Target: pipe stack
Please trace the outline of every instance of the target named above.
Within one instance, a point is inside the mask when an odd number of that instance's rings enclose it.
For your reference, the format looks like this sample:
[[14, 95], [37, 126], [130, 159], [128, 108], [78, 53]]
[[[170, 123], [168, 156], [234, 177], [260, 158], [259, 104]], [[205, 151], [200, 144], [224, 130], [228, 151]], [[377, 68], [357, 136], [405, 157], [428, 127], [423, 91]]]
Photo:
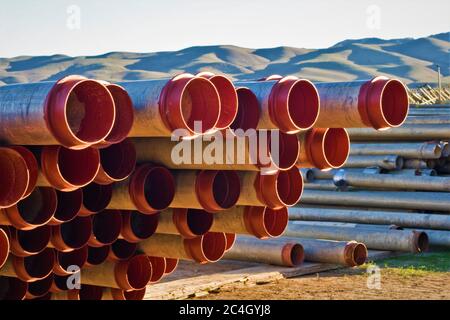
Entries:
[[[303, 262], [303, 255], [312, 260], [356, 265], [365, 259], [365, 246], [357, 242], [315, 242], [292, 239], [273, 240], [284, 234], [289, 218], [288, 208], [298, 204], [303, 192], [303, 178], [299, 168], [338, 169], [347, 161], [350, 143], [346, 128], [370, 127], [378, 130], [401, 126], [408, 109], [406, 90], [399, 81], [380, 77], [368, 81], [314, 84], [302, 78], [272, 76], [258, 81], [232, 82], [224, 76], [204, 72], [197, 75], [182, 74], [170, 79], [131, 81], [114, 84], [73, 75], [54, 82], [7, 85], [0, 87], [0, 139], [5, 143], [0, 149], [0, 226], [0, 279], [2, 299], [60, 299], [79, 300], [112, 299], [124, 300], [144, 298], [146, 286], [174, 271], [179, 260], [192, 260], [201, 264], [219, 261], [226, 253], [228, 258], [239, 258], [239, 252], [249, 253], [253, 260], [293, 266]], [[78, 278], [82, 287], [75, 286]]]

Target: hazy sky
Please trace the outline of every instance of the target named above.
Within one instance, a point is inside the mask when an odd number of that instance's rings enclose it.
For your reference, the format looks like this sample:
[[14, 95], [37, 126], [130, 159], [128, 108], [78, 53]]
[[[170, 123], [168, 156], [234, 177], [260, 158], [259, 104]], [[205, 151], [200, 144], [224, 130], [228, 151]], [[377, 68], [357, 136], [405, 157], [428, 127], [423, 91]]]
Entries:
[[307, 1], [295, 0], [98, 0], [0, 0], [0, 57], [62, 53], [72, 55], [92, 55], [115, 51], [147, 52], [176, 50], [197, 45], [231, 44], [254, 48], [273, 47], [281, 45], [312, 48], [328, 47], [344, 39], [370, 37], [392, 38], [425, 36], [450, 30], [450, 0], [313, 0]]

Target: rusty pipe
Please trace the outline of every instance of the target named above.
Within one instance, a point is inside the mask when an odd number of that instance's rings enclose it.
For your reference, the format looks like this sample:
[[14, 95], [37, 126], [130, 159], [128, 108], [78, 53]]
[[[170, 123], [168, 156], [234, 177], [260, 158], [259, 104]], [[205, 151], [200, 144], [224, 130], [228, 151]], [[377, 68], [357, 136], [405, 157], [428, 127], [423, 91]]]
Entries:
[[240, 82], [234, 83], [238, 87], [245, 87], [251, 90], [256, 96], [259, 102], [260, 114], [258, 129], [279, 129], [286, 133], [295, 133], [311, 128], [315, 123], [319, 115], [320, 106], [319, 95], [316, 88], [310, 81], [291, 76], [278, 79], [270, 79], [266, 81]]
[[[347, 160], [343, 167], [346, 168], [361, 168], [374, 167], [376, 166], [384, 169], [391, 170], [400, 170], [403, 166], [404, 162], [403, 158], [397, 155], [391, 155], [385, 154], [387, 155], [350, 155]], [[353, 149], [353, 143], [352, 146]]]
[[104, 245], [106, 246], [98, 247], [94, 247], [88, 246], [88, 254], [87, 259], [84, 266], [87, 267], [93, 266], [101, 264], [107, 260], [111, 249], [111, 245]]
[[295, 167], [287, 171], [279, 171], [274, 174], [266, 175], [256, 172], [239, 172], [241, 183], [241, 192], [237, 204], [241, 206], [266, 206], [272, 209], [278, 209], [283, 207], [295, 205], [301, 198], [303, 190], [303, 179], [299, 170]]
[[[8, 149], [12, 149], [20, 154], [25, 161], [28, 169], [29, 178], [28, 182], [28, 186], [26, 191], [22, 198], [22, 199], [28, 197], [32, 192], [35, 189], [39, 172], [39, 168], [37, 160], [33, 153], [27, 148], [22, 146], [9, 146]], [[16, 184], [20, 184], [23, 180], [19, 172], [16, 172], [16, 167], [19, 163], [14, 163], [14, 171], [16, 175]], [[4, 183], [8, 184], [8, 173], [10, 174], [12, 172], [2, 172], [1, 176], [4, 176], [5, 181]], [[0, 147], [0, 157], [3, 152]], [[20, 160], [20, 164], [23, 163]]]
[[160, 214], [145, 215], [137, 211], [121, 211], [122, 219], [122, 225], [120, 233], [120, 238], [124, 239], [128, 242], [137, 243], [146, 239], [152, 236], [156, 232], [159, 222]]
[[282, 266], [291, 267], [297, 266], [303, 263], [304, 257], [304, 253], [302, 245], [296, 241], [276, 241], [268, 240], [262, 241], [248, 237], [242, 236], [238, 236], [233, 247], [224, 254], [224, 259], [236, 260], [263, 263]]
[[60, 146], [46, 146], [41, 149], [35, 151], [40, 160], [40, 170], [36, 186], [53, 187], [58, 190], [67, 192], [72, 191], [85, 186], [92, 182], [95, 178], [100, 168], [100, 156], [98, 150], [93, 148], [86, 148], [82, 150], [73, 150]]
[[450, 130], [448, 124], [415, 124], [413, 125], [405, 124], [400, 127], [385, 131], [377, 131], [370, 128], [350, 128], [348, 132], [352, 141], [420, 141], [441, 140], [450, 139]]
[[[83, 268], [87, 261], [88, 255], [88, 246], [85, 245], [79, 249], [74, 250], [69, 252], [65, 252], [55, 251], [55, 262], [53, 268], [53, 273], [57, 275], [62, 276], [70, 275], [76, 273]], [[73, 268], [75, 265], [77, 269]]]
[[99, 82], [78, 76], [68, 76], [56, 82], [45, 82], [9, 85], [0, 87], [0, 107], [3, 115], [0, 121], [0, 138], [10, 144], [25, 145], [56, 145], [60, 144], [68, 148], [84, 148], [102, 141], [111, 131], [115, 117], [115, 107], [113, 99], [107, 88]]
[[90, 285], [101, 286], [112, 288], [116, 288], [124, 290], [136, 290], [143, 289], [150, 281], [152, 274], [152, 266], [147, 256], [141, 254], [133, 257], [128, 260], [115, 262], [108, 261], [102, 264], [81, 270], [81, 283]]
[[408, 143], [352, 143], [351, 148], [350, 155], [389, 155], [394, 154], [405, 158], [422, 159], [437, 159], [441, 157], [442, 151], [442, 146], [437, 142], [413, 143]]
[[128, 139], [118, 143], [114, 144], [100, 150], [100, 168], [93, 182], [100, 184], [105, 185], [124, 180], [128, 178], [131, 175], [135, 168], [136, 162], [136, 151], [132, 142]]
[[155, 283], [161, 280], [165, 274], [166, 268], [166, 259], [163, 257], [153, 257], [149, 256], [148, 258], [152, 266], [152, 275], [150, 280], [149, 283]]
[[450, 210], [450, 194], [442, 192], [418, 192], [396, 191], [364, 191], [340, 192], [313, 190], [305, 190], [302, 196], [302, 203], [307, 204], [329, 205], [346, 206], [354, 206], [378, 208], [401, 209], [442, 211], [447, 212]]
[[[134, 81], [119, 83], [130, 95], [134, 107], [135, 119], [129, 135], [131, 137], [171, 136], [172, 132], [177, 129], [184, 129], [186, 135], [195, 135], [204, 133], [214, 128], [218, 121], [220, 113], [220, 99], [217, 91], [212, 82], [205, 78], [197, 77], [190, 74], [181, 74], [169, 80], [165, 79]], [[203, 128], [194, 128], [194, 122], [201, 122]]]
[[245, 132], [250, 129], [256, 130], [257, 128], [260, 116], [259, 103], [257, 97], [249, 88], [241, 87], [236, 89], [237, 96], [238, 100], [238, 105], [236, 117], [230, 126], [231, 130], [235, 131], [239, 129]]
[[236, 117], [238, 110], [238, 99], [237, 95], [236, 90], [232, 82], [226, 77], [222, 75], [217, 75], [213, 73], [209, 72], [202, 72], [196, 75], [199, 77], [206, 78], [213, 84], [217, 91], [220, 99], [220, 112], [218, 120], [215, 126], [216, 130], [222, 130], [228, 128], [233, 122]]
[[192, 239], [186, 239], [178, 235], [162, 234], [156, 234], [149, 238], [139, 243], [140, 250], [151, 256], [155, 256], [180, 259], [185, 260], [193, 260], [202, 264], [210, 262], [215, 262], [221, 259], [226, 249], [226, 239], [224, 233], [215, 233], [209, 232], [202, 236]]
[[17, 257], [11, 254], [8, 258], [3, 266], [0, 270], [0, 275], [5, 276], [12, 277], [16, 277], [23, 281], [30, 282], [43, 279], [51, 273], [53, 268], [55, 255], [54, 250], [50, 248], [46, 248], [45, 250], [35, 255], [26, 257]]
[[215, 215], [206, 211], [197, 209], [169, 209], [160, 213], [158, 224], [156, 231], [157, 233], [181, 235], [182, 237], [191, 239], [205, 234], [210, 231]]
[[314, 128], [298, 134], [300, 145], [300, 153], [296, 165], [300, 168], [314, 167], [323, 170], [342, 167], [345, 163], [349, 155], [350, 149], [350, 140], [346, 130], [342, 128], [334, 128], [326, 129]]
[[112, 185], [102, 185], [95, 183], [91, 183], [85, 187], [81, 189], [82, 193], [82, 205], [78, 213], [79, 216], [88, 216], [93, 215], [106, 209], [112, 199], [112, 195], [113, 189]]
[[44, 225], [50, 222], [56, 212], [58, 199], [55, 190], [51, 188], [39, 187], [34, 190], [29, 197], [22, 200], [12, 207], [0, 210], [0, 225], [11, 225], [20, 230], [30, 230]]
[[0, 174], [2, 178], [2, 181], [0, 189], [0, 209], [10, 207], [19, 202], [26, 194], [30, 185], [30, 174], [31, 172], [24, 157], [17, 151], [11, 148], [0, 147]]
[[180, 170], [171, 171], [174, 176], [176, 185], [175, 194], [172, 202], [170, 205], [171, 208], [184, 208], [203, 209], [212, 212], [222, 211], [230, 208], [236, 204], [241, 190], [239, 176], [235, 171], [227, 171], [207, 170], [196, 171]]
[[286, 232], [283, 234], [288, 237], [294, 237], [344, 241], [353, 240], [363, 243], [370, 249], [397, 251], [402, 251], [414, 253], [426, 251], [428, 247], [428, 238], [425, 232], [406, 232], [402, 230], [376, 229], [354, 228], [331, 226], [322, 226], [309, 224], [305, 225], [299, 224], [295, 221], [289, 223]]
[[386, 211], [364, 210], [345, 210], [337, 208], [325, 209], [327, 208], [311, 208], [295, 207], [289, 210], [289, 220], [314, 221], [328, 221], [345, 222], [367, 224], [394, 224], [401, 227], [435, 229], [441, 229], [450, 230], [450, 216], [438, 214], [425, 214], [410, 212], [394, 212]]
[[129, 242], [123, 239], [117, 239], [110, 247], [110, 251], [108, 256], [108, 260], [113, 261], [124, 261], [128, 260], [134, 256], [138, 248], [138, 244], [136, 243]]
[[174, 178], [169, 170], [164, 167], [150, 164], [146, 164], [138, 167], [131, 177], [116, 184], [113, 189], [112, 198], [107, 208], [119, 210], [137, 210], [146, 214], [154, 214], [167, 208], [174, 198], [175, 190], [175, 183]]
[[43, 251], [47, 246], [50, 240], [51, 234], [51, 227], [48, 225], [44, 225], [31, 230], [19, 230], [13, 227], [8, 228], [10, 235], [10, 249], [12, 254], [19, 257], [24, 257], [34, 255], [39, 253]]
[[403, 83], [396, 79], [391, 79], [384, 77], [376, 77], [371, 80], [356, 81], [348, 82], [322, 83], [314, 83], [317, 89], [320, 97], [321, 111], [317, 120], [315, 127], [325, 128], [330, 127], [351, 128], [370, 127], [377, 129], [383, 129], [400, 126], [407, 117], [409, 107], [407, 90]]
[[114, 210], [105, 210], [91, 217], [92, 221], [92, 233], [87, 244], [92, 247], [100, 247], [111, 244], [117, 240], [120, 234], [122, 227], [122, 217], [121, 213]]
[[[442, 230], [417, 229], [414, 229], [415, 231], [420, 232], [424, 232], [427, 234], [430, 247], [435, 248], [450, 248], [450, 232]], [[408, 230], [414, 230], [412, 229], [405, 229]]]
[[76, 218], [68, 222], [52, 227], [52, 234], [49, 246], [63, 252], [69, 252], [81, 248], [87, 244], [92, 234], [92, 222], [91, 217], [76, 217]]
[[70, 192], [66, 192], [56, 191], [57, 199], [57, 205], [56, 210], [53, 216], [49, 222], [50, 225], [55, 226], [73, 220], [81, 212], [82, 204], [84, 200], [82, 189], [78, 189]]
[[214, 215], [211, 231], [216, 232], [222, 232], [242, 235], [252, 235], [260, 239], [266, 239], [280, 236], [284, 231], [288, 222], [288, 212], [286, 208], [282, 208], [277, 210], [273, 210], [266, 207], [243, 207], [239, 206], [223, 212]]
[[0, 288], [2, 288], [0, 291], [0, 300], [8, 300], [12, 301], [19, 300], [24, 300], [28, 289], [28, 283], [19, 279], [14, 277], [10, 277], [0, 276]]

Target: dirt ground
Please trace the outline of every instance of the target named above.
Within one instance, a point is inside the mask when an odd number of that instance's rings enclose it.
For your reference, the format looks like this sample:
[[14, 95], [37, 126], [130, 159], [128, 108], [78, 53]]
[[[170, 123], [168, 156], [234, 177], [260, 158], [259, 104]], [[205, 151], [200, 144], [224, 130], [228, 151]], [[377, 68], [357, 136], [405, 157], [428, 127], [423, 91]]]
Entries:
[[376, 270], [375, 264], [370, 263], [358, 268], [336, 270], [313, 275], [281, 280], [276, 282], [266, 284], [249, 286], [244, 284], [227, 288], [225, 287], [216, 292], [198, 299], [253, 299], [257, 300], [272, 299], [309, 299], [387, 299], [391, 300], [398, 299], [415, 299], [424, 300], [429, 299], [450, 300], [450, 253], [442, 254], [430, 254], [421, 257], [413, 256], [407, 256], [390, 260], [377, 262], [380, 277], [369, 272]]

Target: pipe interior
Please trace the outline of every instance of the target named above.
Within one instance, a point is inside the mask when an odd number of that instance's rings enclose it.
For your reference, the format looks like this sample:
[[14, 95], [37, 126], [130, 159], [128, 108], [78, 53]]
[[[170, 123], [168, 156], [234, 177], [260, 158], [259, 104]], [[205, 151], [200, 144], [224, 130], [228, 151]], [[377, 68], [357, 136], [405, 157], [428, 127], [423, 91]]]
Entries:
[[358, 243], [354, 248], [352, 255], [353, 255], [353, 260], [357, 266], [361, 265], [365, 263], [367, 258], [367, 254], [368, 254], [366, 246], [360, 243]]
[[345, 163], [349, 155], [350, 149], [350, 142], [349, 137], [345, 129], [339, 128], [329, 128], [325, 134], [324, 141], [324, 152], [326, 160], [330, 164], [332, 168], [337, 168], [342, 167]]
[[69, 222], [64, 223], [60, 226], [62, 238], [65, 244], [69, 247], [75, 249], [80, 248], [87, 244], [92, 233], [92, 222], [91, 217], [77, 217]]
[[169, 206], [173, 199], [175, 194], [175, 184], [174, 179], [170, 171], [165, 168], [161, 167], [155, 167], [150, 170], [146, 177], [144, 187], [144, 191], [146, 200], [149, 206], [159, 211], [166, 209]]
[[92, 223], [93, 233], [97, 241], [98, 241], [104, 245], [113, 243], [119, 237], [122, 225], [122, 217], [120, 213], [116, 211], [111, 210], [105, 210], [93, 216]]
[[4, 230], [0, 229], [0, 269], [8, 258], [10, 247], [8, 236]]
[[396, 170], [400, 170], [402, 169], [404, 165], [404, 161], [403, 157], [396, 157], [395, 163], [396, 167]]
[[237, 203], [240, 193], [240, 181], [239, 177], [236, 172], [232, 171], [218, 171], [214, 178], [213, 185], [213, 195], [216, 202], [221, 208], [225, 209], [229, 209]]
[[53, 249], [47, 248], [39, 254], [23, 258], [24, 260], [24, 264], [26, 272], [33, 278], [42, 279], [48, 275], [52, 271], [55, 257]]
[[58, 167], [61, 173], [61, 175], [66, 181], [75, 186], [83, 186], [94, 180], [94, 179], [98, 172], [100, 165], [100, 159], [98, 149], [88, 148], [80, 150], [73, 150], [61, 147], [58, 154]]
[[320, 108], [319, 97], [318, 93], [314, 85], [308, 81], [299, 80], [291, 88], [288, 99], [288, 106], [289, 114], [293, 122], [298, 128], [307, 129], [311, 127], [316, 121], [318, 117]]
[[112, 196], [112, 185], [100, 185], [95, 183], [91, 183], [82, 189], [83, 197], [83, 204], [86, 209], [91, 212], [96, 213], [102, 211], [107, 207], [111, 200]]
[[122, 142], [115, 144], [103, 149], [100, 149], [100, 159], [101, 165], [103, 169], [107, 175], [115, 180], [122, 180], [126, 178], [134, 171], [136, 163], [136, 151], [134, 145], [129, 141], [126, 140]]
[[107, 260], [110, 250], [110, 246], [108, 245], [104, 245], [106, 246], [96, 247], [88, 247], [88, 251], [87, 262], [91, 265], [97, 265], [101, 264]]
[[17, 208], [22, 218], [27, 222], [34, 225], [39, 225], [43, 224], [47, 222], [52, 218], [56, 211], [58, 200], [56, 192], [50, 188], [36, 188], [29, 196], [21, 201], [17, 204]]
[[213, 214], [207, 212], [203, 210], [193, 209], [187, 209], [187, 224], [190, 230], [194, 235], [199, 236], [203, 235], [209, 231], [213, 223]]
[[278, 162], [274, 156], [272, 150], [272, 139], [268, 140], [270, 141], [271, 158], [278, 167], [283, 170], [286, 170], [294, 166], [298, 159], [300, 150], [300, 146], [299, 141], [297, 135], [293, 134], [286, 134], [280, 131], [279, 132], [279, 149]]
[[131, 287], [136, 290], [144, 288], [150, 280], [152, 275], [152, 267], [146, 255], [139, 255], [134, 257], [128, 261], [127, 274], [126, 272], [128, 282]]
[[258, 124], [260, 115], [259, 104], [256, 96], [250, 89], [246, 88], [240, 88], [236, 90], [238, 98], [238, 109], [237, 114], [234, 121], [229, 127], [234, 130], [241, 129], [244, 131], [251, 129], [256, 129]]
[[382, 94], [381, 103], [382, 112], [384, 117], [389, 125], [394, 127], [402, 124], [406, 118], [408, 113], [409, 105], [408, 98], [408, 94], [405, 88], [401, 82], [395, 79], [387, 82], [385, 86]]
[[132, 257], [135, 253], [137, 249], [138, 244], [134, 243], [126, 242], [128, 241], [121, 239], [117, 239], [111, 246], [111, 250], [115, 257], [120, 260], [126, 260]]
[[2, 177], [2, 183], [0, 183], [0, 207], [8, 207], [19, 201], [26, 191], [29, 183], [29, 178], [28, 169], [25, 160], [15, 151], [10, 149], [0, 148], [0, 177]]
[[303, 190], [303, 179], [299, 170], [295, 167], [287, 171], [280, 171], [278, 175], [277, 182], [277, 190], [278, 196], [281, 202], [286, 206], [291, 206], [296, 204], [299, 200], [302, 194]]
[[130, 223], [132, 231], [135, 236], [140, 239], [147, 239], [151, 237], [155, 232], [157, 228], [159, 219], [159, 214], [146, 215], [141, 213], [137, 211], [132, 211], [130, 218]]
[[226, 78], [222, 76], [213, 76], [210, 80], [216, 88], [218, 92], [220, 99], [220, 104], [221, 108], [220, 113], [219, 120], [217, 123], [216, 127], [221, 128], [226, 128], [232, 123], [235, 118], [237, 111], [238, 107], [237, 96], [236, 91], [233, 84]]
[[166, 267], [166, 263], [165, 258], [161, 257], [148, 257], [149, 260], [151, 264], [152, 269], [151, 282], [157, 282], [157, 281], [161, 280], [165, 273]]
[[67, 222], [73, 220], [77, 215], [80, 210], [84, 200], [84, 195], [81, 189], [70, 192], [64, 192], [56, 191], [57, 197], [57, 207], [54, 216], [58, 221]]
[[[188, 83], [184, 89], [181, 100], [181, 111], [183, 119], [189, 129], [198, 134], [203, 133], [214, 128], [219, 117], [220, 109], [220, 103], [218, 94], [215, 88], [210, 81], [202, 78], [195, 78], [188, 82]], [[194, 130], [194, 122], [201, 122], [202, 127], [201, 130]]]
[[134, 114], [133, 105], [130, 97], [126, 91], [122, 88], [118, 86], [114, 85], [108, 85], [107, 87], [110, 92], [112, 96], [114, 101], [116, 114], [113, 127], [111, 131], [105, 139], [108, 143], [117, 143], [121, 141], [126, 138], [131, 130], [133, 124], [134, 118]]
[[17, 278], [0, 276], [0, 300], [24, 300], [28, 287], [28, 283]]
[[224, 255], [226, 247], [226, 238], [224, 233], [217, 233], [209, 232], [204, 235], [201, 242], [202, 246], [202, 250], [206, 259], [211, 262], [217, 261]]
[[144, 296], [145, 296], [146, 290], [144, 287], [143, 289], [137, 290], [127, 291], [123, 291], [123, 296], [125, 300], [139, 300], [137, 301], [143, 300]]
[[94, 300], [101, 300], [103, 295], [103, 292], [104, 288], [102, 287], [90, 285], [83, 284], [80, 289], [78, 293], [79, 297], [79, 300], [89, 300], [87, 301]]
[[174, 258], [165, 258], [166, 266], [165, 270], [165, 274], [169, 274], [173, 272], [176, 268], [178, 264], [179, 260]]
[[429, 246], [429, 240], [428, 235], [424, 232], [419, 232], [419, 234], [417, 240], [417, 247], [419, 252], [424, 252], [428, 250]]
[[225, 233], [226, 241], [226, 251], [230, 250], [233, 246], [236, 240], [236, 234], [234, 233]]
[[291, 249], [290, 255], [290, 259], [293, 266], [297, 266], [303, 263], [304, 259], [304, 251], [303, 247], [299, 244], [295, 244]]
[[79, 139], [88, 142], [95, 143], [104, 138], [110, 131], [113, 125], [115, 117], [115, 107], [114, 102], [109, 92], [106, 87], [95, 81], [91, 80], [85, 80], [77, 84], [72, 90], [67, 100], [65, 108], [67, 122], [70, 129], [75, 136]]
[[49, 291], [53, 283], [54, 275], [51, 273], [46, 277], [42, 279], [37, 281], [31, 282], [28, 285], [28, 293], [30, 293], [33, 297], [37, 298], [46, 295]]
[[51, 235], [51, 227], [47, 225], [42, 226], [31, 230], [25, 231], [21, 230], [17, 230], [17, 238], [20, 245], [23, 250], [30, 253], [38, 253], [45, 249], [50, 241]]
[[264, 212], [264, 225], [268, 235], [271, 237], [278, 237], [283, 234], [287, 226], [288, 222], [288, 209], [284, 208], [277, 210], [266, 208]]

